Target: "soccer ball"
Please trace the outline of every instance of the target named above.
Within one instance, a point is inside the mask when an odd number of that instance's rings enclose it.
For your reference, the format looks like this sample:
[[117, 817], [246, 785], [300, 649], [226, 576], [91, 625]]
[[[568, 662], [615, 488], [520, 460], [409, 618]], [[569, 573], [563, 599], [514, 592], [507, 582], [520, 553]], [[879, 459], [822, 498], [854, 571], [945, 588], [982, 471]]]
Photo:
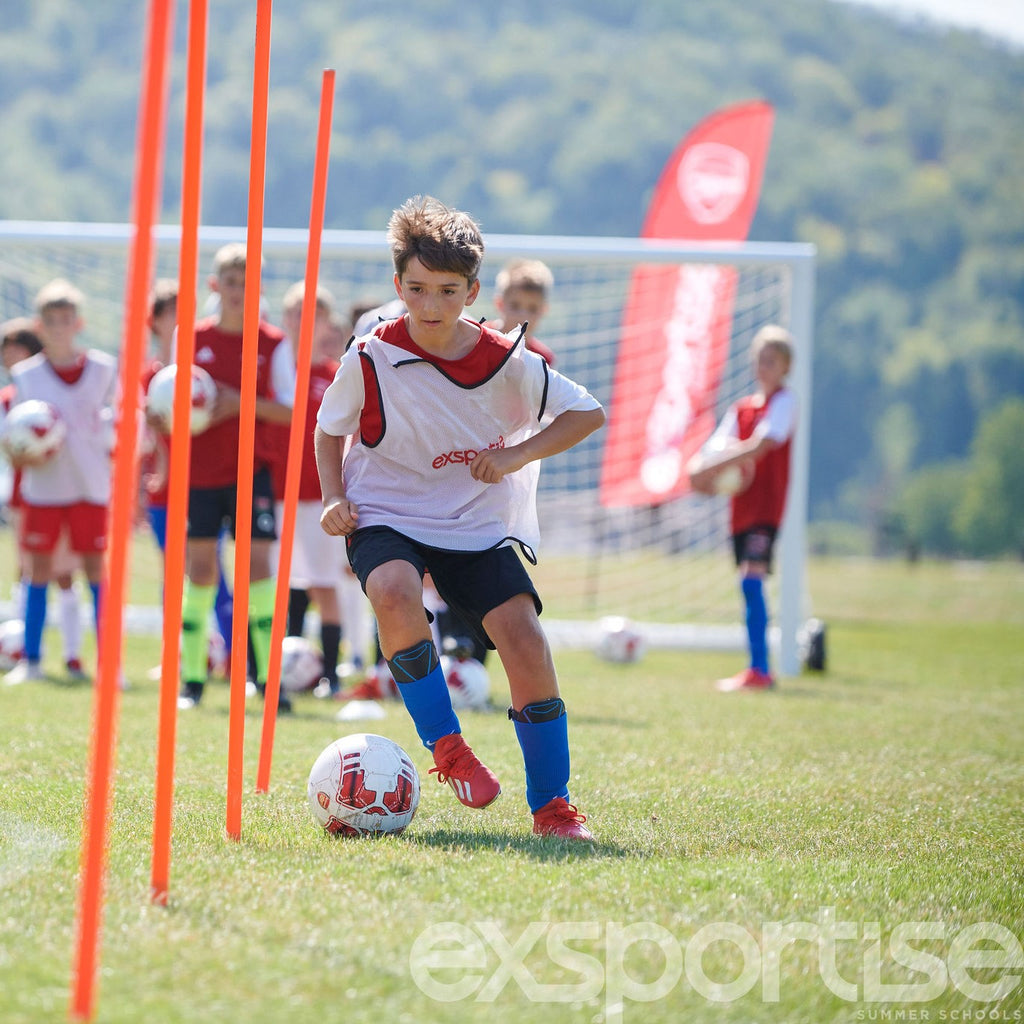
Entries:
[[[728, 466], [716, 474], [712, 481], [712, 488], [716, 494], [724, 496], [733, 496], [745, 490], [752, 482], [755, 470], [752, 461], [748, 461]], [[727, 438], [717, 438], [706, 443], [701, 453], [701, 459], [706, 460], [710, 455], [720, 456], [733, 446], [735, 442]]]
[[607, 661], [618, 663], [632, 663], [638, 661], [644, 654], [646, 646], [643, 636], [627, 618], [619, 616], [608, 616], [601, 619], [599, 623], [600, 636], [597, 647], [597, 655]]
[[[210, 423], [217, 392], [217, 387], [209, 373], [200, 366], [193, 364], [191, 368], [192, 374], [192, 399], [190, 421], [190, 433], [197, 434], [207, 429]], [[151, 379], [147, 392], [147, 408], [148, 412], [161, 418], [171, 430], [173, 426], [173, 407], [177, 364], [172, 364], [162, 368]]]
[[0, 670], [6, 671], [14, 667], [23, 654], [24, 646], [24, 623], [20, 620], [12, 619], [0, 623]]
[[417, 810], [420, 793], [420, 779], [411, 758], [397, 743], [383, 736], [370, 733], [357, 733], [340, 738], [327, 746], [315, 761], [310, 773], [307, 788], [308, 801], [315, 820], [330, 834], [348, 836], [402, 832], [412, 820]]
[[53, 455], [59, 450], [66, 436], [66, 425], [58, 410], [50, 403], [40, 400], [30, 399], [17, 404], [9, 411], [0, 428], [0, 441], [6, 453], [12, 457], [28, 456], [32, 457]]
[[299, 692], [312, 689], [323, 675], [323, 658], [320, 652], [310, 640], [301, 636], [285, 636], [282, 642], [281, 671], [280, 678], [283, 689], [289, 692]]
[[490, 682], [488, 673], [484, 665], [472, 657], [459, 658], [442, 654], [440, 661], [447, 683], [453, 709], [458, 710], [484, 710], [490, 705]]

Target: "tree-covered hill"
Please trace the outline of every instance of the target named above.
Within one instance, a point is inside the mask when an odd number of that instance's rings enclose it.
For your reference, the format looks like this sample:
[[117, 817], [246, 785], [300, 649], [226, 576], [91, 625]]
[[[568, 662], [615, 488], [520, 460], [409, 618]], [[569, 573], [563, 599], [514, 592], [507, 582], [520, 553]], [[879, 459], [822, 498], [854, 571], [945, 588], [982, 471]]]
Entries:
[[[517, 0], [479, 5], [423, 0], [403, 8], [338, 0], [279, 0], [274, 9], [265, 223], [304, 227], [321, 68], [338, 72], [327, 227], [379, 229], [393, 206], [409, 194], [426, 191], [472, 211], [490, 232], [636, 235], [661, 166], [684, 133], [711, 110], [758, 96], [776, 105], [776, 126], [752, 239], [814, 242], [819, 252], [811, 499], [813, 519], [848, 519], [873, 528], [899, 520], [926, 546], [978, 550], [977, 533], [1004, 537], [997, 551], [1024, 546], [1020, 518], [980, 527], [958, 496], [973, 493], [969, 507], [1010, 501], [1007, 481], [977, 477], [986, 419], [1013, 423], [1012, 404], [1024, 391], [1024, 55], [974, 35], [892, 20], [869, 8], [824, 0], [722, 0], [710, 5], [672, 0]], [[0, 218], [119, 221], [129, 219], [137, 97], [145, 8], [140, 0], [39, 0], [4, 5], [0, 17]], [[215, 0], [210, 7], [203, 222], [242, 225], [246, 210], [255, 3]], [[162, 220], [176, 220], [179, 191], [187, 4], [178, 4]], [[913, 515], [925, 490], [949, 531], [944, 540]], [[926, 489], [937, 473], [945, 485]]]

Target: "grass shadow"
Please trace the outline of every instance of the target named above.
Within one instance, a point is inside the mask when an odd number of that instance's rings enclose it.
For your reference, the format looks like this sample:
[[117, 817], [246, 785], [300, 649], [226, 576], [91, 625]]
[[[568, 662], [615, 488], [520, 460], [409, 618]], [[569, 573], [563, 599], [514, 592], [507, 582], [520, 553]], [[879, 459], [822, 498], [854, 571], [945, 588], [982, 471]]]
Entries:
[[510, 852], [525, 855], [544, 862], [575, 861], [584, 858], [625, 859], [629, 854], [616, 844], [598, 841], [588, 842], [545, 837], [502, 830], [483, 832], [443, 828], [435, 828], [427, 830], [416, 830], [405, 837], [410, 844], [434, 848], [461, 849], [472, 851]]

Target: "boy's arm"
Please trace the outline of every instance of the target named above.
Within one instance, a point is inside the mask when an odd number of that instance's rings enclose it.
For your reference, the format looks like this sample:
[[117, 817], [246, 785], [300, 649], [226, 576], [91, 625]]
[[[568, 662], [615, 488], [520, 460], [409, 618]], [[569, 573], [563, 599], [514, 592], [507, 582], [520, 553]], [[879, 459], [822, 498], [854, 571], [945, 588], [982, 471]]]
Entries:
[[345, 536], [354, 531], [358, 522], [358, 510], [345, 496], [342, 465], [347, 437], [328, 434], [317, 424], [314, 433], [314, 450], [323, 499], [324, 510], [320, 519], [322, 529], [331, 536]]
[[531, 462], [546, 458], [571, 448], [603, 425], [606, 419], [605, 411], [599, 406], [589, 410], [567, 410], [556, 417], [541, 430], [520, 444], [502, 449], [490, 449], [480, 452], [470, 465], [472, 477], [486, 483], [496, 483], [506, 475], [515, 472]]

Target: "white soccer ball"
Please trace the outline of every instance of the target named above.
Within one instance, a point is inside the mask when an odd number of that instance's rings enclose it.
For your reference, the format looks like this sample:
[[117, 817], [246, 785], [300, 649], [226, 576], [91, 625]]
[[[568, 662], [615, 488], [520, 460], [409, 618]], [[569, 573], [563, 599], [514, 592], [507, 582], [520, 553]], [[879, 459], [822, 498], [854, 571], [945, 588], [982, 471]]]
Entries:
[[[190, 433], [197, 434], [207, 429], [211, 420], [218, 388], [209, 373], [200, 366], [193, 364], [191, 368], [192, 374], [192, 396], [190, 420]], [[169, 430], [173, 428], [173, 407], [177, 364], [172, 364], [162, 368], [152, 378], [147, 390], [147, 411], [165, 421]]]
[[409, 755], [395, 742], [383, 736], [370, 733], [357, 733], [338, 739], [325, 748], [316, 760], [309, 775], [307, 795], [312, 814], [319, 825], [330, 834], [348, 836], [402, 832], [412, 820], [417, 810], [420, 794], [419, 775]]
[[440, 659], [447, 683], [453, 709], [457, 710], [484, 710], [490, 705], [490, 682], [489, 675], [484, 665], [472, 657], [460, 658], [444, 655]]
[[66, 436], [66, 425], [59, 412], [52, 404], [41, 400], [31, 399], [19, 403], [12, 407], [0, 427], [0, 444], [10, 457], [34, 456], [52, 456], [60, 449]]
[[11, 619], [0, 623], [0, 671], [7, 671], [14, 667], [23, 654], [25, 630], [23, 620]]
[[629, 619], [621, 616], [608, 616], [601, 619], [599, 623], [600, 635], [596, 652], [602, 659], [616, 663], [632, 663], [638, 661], [645, 653], [646, 645], [643, 635], [639, 632]]
[[281, 672], [280, 679], [282, 688], [289, 692], [300, 692], [312, 689], [323, 675], [323, 658], [321, 653], [311, 641], [301, 636], [285, 636], [282, 642]]

